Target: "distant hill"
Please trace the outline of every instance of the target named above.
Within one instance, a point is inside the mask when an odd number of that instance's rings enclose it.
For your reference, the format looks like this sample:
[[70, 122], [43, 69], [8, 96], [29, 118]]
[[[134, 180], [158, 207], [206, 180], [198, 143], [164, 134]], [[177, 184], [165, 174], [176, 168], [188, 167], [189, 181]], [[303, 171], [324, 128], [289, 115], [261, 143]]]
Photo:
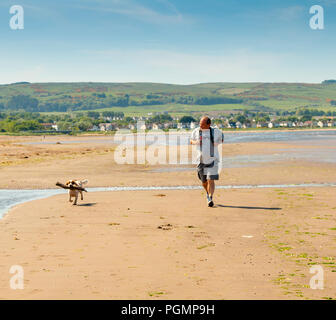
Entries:
[[238, 109], [251, 108], [262, 110], [275, 110], [291, 109], [300, 107], [323, 108], [335, 109], [336, 91], [336, 80], [327, 80], [320, 84], [294, 83], [208, 83], [189, 85], [180, 85], [153, 83], [38, 83], [20, 82], [13, 84], [0, 86], [0, 110], [20, 110], [46, 112], [64, 112], [68, 111], [106, 109], [117, 107], [121, 108], [128, 107], [160, 106], [175, 105], [177, 110], [179, 105], [200, 106], [204, 107], [216, 105], [220, 109], [221, 105], [226, 108]]
[[15, 83], [10, 84], [13, 85], [17, 85], [26, 84], [30, 84], [30, 82], [17, 82]]
[[335, 84], [336, 82], [336, 80], [326, 80], [321, 83], [323, 84]]

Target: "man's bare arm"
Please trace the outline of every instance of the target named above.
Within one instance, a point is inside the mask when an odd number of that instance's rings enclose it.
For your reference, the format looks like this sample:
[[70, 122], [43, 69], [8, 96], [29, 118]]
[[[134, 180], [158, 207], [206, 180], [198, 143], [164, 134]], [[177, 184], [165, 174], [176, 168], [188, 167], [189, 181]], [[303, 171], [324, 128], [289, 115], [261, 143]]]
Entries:
[[200, 144], [199, 140], [190, 140], [190, 144], [193, 145], [199, 145]]

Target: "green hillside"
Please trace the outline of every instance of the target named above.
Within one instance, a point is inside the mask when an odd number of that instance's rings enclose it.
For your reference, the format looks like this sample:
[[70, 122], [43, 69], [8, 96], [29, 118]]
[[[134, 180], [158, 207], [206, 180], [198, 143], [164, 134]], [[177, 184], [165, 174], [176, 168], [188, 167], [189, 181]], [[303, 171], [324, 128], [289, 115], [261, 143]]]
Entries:
[[291, 83], [209, 83], [190, 85], [180, 85], [149, 83], [22, 83], [0, 86], [0, 110], [22, 110], [34, 112], [63, 112], [85, 110], [108, 110], [112, 108], [118, 110], [124, 110], [130, 113], [165, 111], [172, 113], [187, 113], [191, 111], [197, 111], [254, 110], [262, 111], [289, 110], [305, 107], [324, 110], [336, 110], [336, 84], [333, 80], [321, 84]]

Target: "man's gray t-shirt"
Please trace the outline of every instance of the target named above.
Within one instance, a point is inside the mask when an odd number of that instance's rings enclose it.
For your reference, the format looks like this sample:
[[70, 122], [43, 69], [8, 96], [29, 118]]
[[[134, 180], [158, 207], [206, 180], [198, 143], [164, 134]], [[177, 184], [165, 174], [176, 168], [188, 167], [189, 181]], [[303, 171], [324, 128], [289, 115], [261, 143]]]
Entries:
[[[214, 146], [214, 153], [212, 158], [211, 155], [211, 148], [210, 129], [206, 129], [208, 130], [202, 130], [202, 152], [200, 146], [201, 145], [197, 145], [197, 149], [198, 153], [197, 156], [197, 160], [198, 164], [202, 158], [202, 163], [207, 164], [209, 164], [214, 161], [218, 163], [219, 162], [220, 162], [218, 150], [218, 146]], [[215, 144], [219, 144], [223, 143], [224, 139], [224, 135], [222, 131], [217, 128], [213, 128], [213, 134], [214, 142]], [[198, 141], [199, 143], [200, 139], [200, 128], [197, 128], [192, 131], [191, 136], [191, 140]]]

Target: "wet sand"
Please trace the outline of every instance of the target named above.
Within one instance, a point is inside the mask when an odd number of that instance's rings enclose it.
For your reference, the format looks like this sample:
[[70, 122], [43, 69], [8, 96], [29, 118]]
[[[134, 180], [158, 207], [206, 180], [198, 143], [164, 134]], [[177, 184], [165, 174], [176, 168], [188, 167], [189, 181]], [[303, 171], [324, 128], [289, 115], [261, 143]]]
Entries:
[[[160, 169], [169, 169], [178, 165], [154, 165], [144, 164], [120, 165], [115, 162], [114, 157], [115, 146], [87, 142], [88, 137], [76, 137], [77, 140], [83, 139], [84, 143], [69, 144], [61, 143], [75, 137], [46, 137], [45, 140], [58, 141], [62, 144], [44, 145], [30, 145], [16, 144], [25, 141], [41, 141], [41, 137], [0, 137], [0, 189], [35, 189], [54, 188], [57, 181], [65, 182], [70, 179], [88, 179], [91, 187], [122, 186], [198, 185], [198, 181], [195, 177], [195, 172], [191, 170], [186, 171], [180, 170], [166, 172]], [[305, 141], [296, 143], [268, 142], [224, 144], [222, 150], [223, 157], [231, 158], [231, 162], [235, 162], [234, 156], [265, 156], [307, 153], [312, 153], [311, 161], [306, 157], [288, 157], [281, 161], [256, 161], [241, 165], [234, 167], [224, 167], [221, 174], [221, 178], [224, 183], [232, 185], [261, 184], [310, 183], [336, 182], [336, 163], [319, 161], [319, 156], [322, 160], [326, 152], [336, 153], [336, 146], [334, 141], [328, 141], [327, 145], [320, 146], [313, 142], [309, 144]], [[194, 165], [187, 165], [183, 164], [178, 167], [193, 169]], [[185, 146], [181, 149], [187, 149], [191, 158], [192, 147]], [[102, 141], [111, 140], [111, 137], [101, 137]]]

